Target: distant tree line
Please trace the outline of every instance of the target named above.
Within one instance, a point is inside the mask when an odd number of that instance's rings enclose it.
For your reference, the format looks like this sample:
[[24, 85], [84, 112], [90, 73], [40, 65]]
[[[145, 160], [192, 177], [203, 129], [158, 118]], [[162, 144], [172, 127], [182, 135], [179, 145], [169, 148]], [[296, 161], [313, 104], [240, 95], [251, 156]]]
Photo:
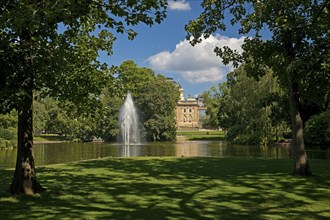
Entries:
[[[125, 61], [117, 68], [113, 68], [113, 77], [109, 79], [107, 84], [102, 91], [95, 105], [95, 111], [91, 113], [83, 112], [75, 107], [73, 103], [69, 101], [62, 101], [49, 97], [43, 97], [36, 93], [34, 94], [35, 98], [34, 105], [33, 123], [35, 133], [47, 133], [58, 134], [64, 137], [68, 140], [86, 141], [90, 141], [94, 138], [100, 138], [107, 141], [115, 141], [119, 133], [118, 122], [119, 110], [125, 99], [127, 92], [130, 91], [133, 97], [135, 104], [138, 109], [140, 120], [141, 134], [144, 140], [149, 141], [174, 141], [176, 136], [175, 119], [175, 106], [179, 97], [179, 91], [176, 85], [161, 75], [156, 75], [153, 70], [144, 67], [140, 68], [132, 61]], [[17, 135], [17, 112], [13, 111], [5, 115], [0, 115], [0, 130], [1, 146], [15, 146]]]
[[[290, 117], [289, 113], [288, 102], [284, 92], [279, 85], [278, 81], [269, 68], [266, 74], [257, 80], [249, 76], [245, 67], [242, 65], [227, 75], [227, 81], [218, 85], [218, 87], [213, 86], [202, 94], [207, 109], [206, 113], [209, 119], [206, 122], [208, 126], [215, 128], [219, 127], [225, 130], [227, 140], [237, 144], [269, 144], [275, 142], [280, 142], [291, 137]], [[329, 99], [324, 99], [324, 101], [318, 105], [307, 97], [304, 97], [304, 102], [300, 107], [305, 123], [305, 141], [308, 146], [326, 145], [330, 147], [330, 118]]]

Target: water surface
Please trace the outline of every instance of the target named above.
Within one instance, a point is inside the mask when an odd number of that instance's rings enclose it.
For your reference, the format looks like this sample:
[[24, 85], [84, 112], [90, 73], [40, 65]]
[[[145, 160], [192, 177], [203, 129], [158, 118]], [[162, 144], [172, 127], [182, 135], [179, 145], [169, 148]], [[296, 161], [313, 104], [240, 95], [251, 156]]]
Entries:
[[[281, 146], [257, 146], [231, 145], [224, 141], [179, 141], [177, 142], [153, 143], [148, 143], [137, 145], [123, 146], [122, 144], [106, 143], [59, 143], [37, 144], [34, 145], [35, 164], [38, 166], [87, 160], [111, 156], [114, 157], [130, 157], [153, 156], [159, 156], [164, 157], [168, 156], [185, 157], [241, 157], [264, 158], [290, 158], [289, 145]], [[0, 168], [15, 168], [17, 149], [7, 149], [5, 150], [0, 150]], [[307, 150], [308, 158], [325, 159], [330, 159], [330, 151], [328, 147], [328, 150], [321, 150], [315, 149], [311, 150]]]

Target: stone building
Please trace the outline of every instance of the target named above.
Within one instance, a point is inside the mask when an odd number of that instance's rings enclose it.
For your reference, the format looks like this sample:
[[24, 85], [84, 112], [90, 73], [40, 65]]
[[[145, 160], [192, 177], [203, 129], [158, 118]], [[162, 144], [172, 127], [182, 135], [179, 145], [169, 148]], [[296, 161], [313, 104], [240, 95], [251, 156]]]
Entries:
[[170, 81], [176, 85], [180, 91], [180, 98], [177, 104], [175, 109], [175, 113], [176, 127], [179, 128], [199, 128], [203, 125], [202, 124], [200, 120], [200, 115], [205, 115], [205, 109], [203, 101], [200, 97], [196, 98], [185, 98], [184, 95], [184, 91], [181, 85], [173, 80], [173, 78], [167, 78], [168, 81]]
[[179, 128], [198, 128], [199, 126], [199, 109], [198, 100], [194, 98], [184, 98], [184, 91], [181, 87], [180, 90], [180, 100], [179, 100], [175, 109], [176, 117], [176, 126]]

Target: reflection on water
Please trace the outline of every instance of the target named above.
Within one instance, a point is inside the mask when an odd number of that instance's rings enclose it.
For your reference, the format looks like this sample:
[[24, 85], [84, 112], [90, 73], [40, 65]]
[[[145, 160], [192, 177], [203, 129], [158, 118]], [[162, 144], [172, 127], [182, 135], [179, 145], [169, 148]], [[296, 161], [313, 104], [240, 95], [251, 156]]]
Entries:
[[[183, 142], [163, 143], [149, 143], [137, 145], [124, 146], [120, 144], [106, 143], [63, 143], [41, 144], [35, 144], [34, 147], [35, 161], [37, 166], [78, 161], [84, 160], [95, 159], [109, 156], [116, 157], [160, 156], [196, 157], [237, 157], [270, 158], [290, 158], [289, 146], [256, 146], [234, 145], [229, 144], [223, 141], [181, 141]], [[17, 149], [12, 149], [8, 150], [0, 150], [0, 168], [14, 168], [16, 159]], [[308, 158], [326, 159], [330, 159], [330, 149], [326, 150], [307, 150]]]

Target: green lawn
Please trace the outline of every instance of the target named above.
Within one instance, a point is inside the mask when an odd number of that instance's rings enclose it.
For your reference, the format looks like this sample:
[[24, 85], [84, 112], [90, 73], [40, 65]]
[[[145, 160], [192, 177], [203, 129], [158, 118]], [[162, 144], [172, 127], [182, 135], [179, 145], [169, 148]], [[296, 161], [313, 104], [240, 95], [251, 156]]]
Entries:
[[61, 136], [57, 134], [35, 134], [34, 137], [34, 141], [37, 142], [58, 142], [65, 141], [65, 137], [63, 136]]
[[292, 165], [291, 160], [281, 159], [203, 158], [141, 158], [125, 159], [111, 158], [37, 168], [39, 182], [49, 190], [37, 197], [19, 196], [12, 197], [5, 193], [14, 170], [0, 170], [1, 181], [0, 202], [1, 219], [330, 219], [330, 160], [310, 160], [314, 176], [309, 178], [293, 177], [288, 174]]
[[194, 130], [190, 131], [182, 130], [178, 130], [177, 133], [178, 136], [184, 136], [189, 140], [224, 140], [224, 135], [225, 137], [224, 131], [213, 130], [211, 131], [198, 131]]

